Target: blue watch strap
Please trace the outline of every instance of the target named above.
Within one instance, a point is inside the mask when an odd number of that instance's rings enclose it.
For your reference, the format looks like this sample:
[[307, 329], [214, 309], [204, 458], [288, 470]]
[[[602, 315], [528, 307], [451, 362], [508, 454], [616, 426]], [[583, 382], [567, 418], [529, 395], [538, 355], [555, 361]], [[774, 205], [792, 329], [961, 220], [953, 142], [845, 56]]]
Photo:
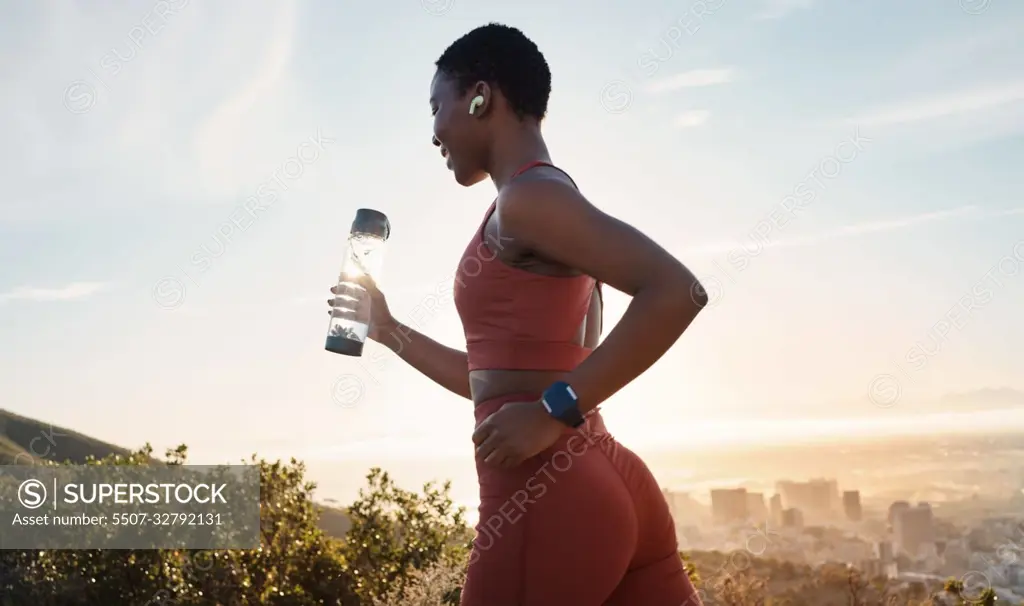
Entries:
[[585, 420], [578, 406], [578, 397], [576, 393], [568, 383], [560, 381], [551, 385], [543, 394], [542, 401], [549, 414], [567, 426], [577, 428], [583, 424]]

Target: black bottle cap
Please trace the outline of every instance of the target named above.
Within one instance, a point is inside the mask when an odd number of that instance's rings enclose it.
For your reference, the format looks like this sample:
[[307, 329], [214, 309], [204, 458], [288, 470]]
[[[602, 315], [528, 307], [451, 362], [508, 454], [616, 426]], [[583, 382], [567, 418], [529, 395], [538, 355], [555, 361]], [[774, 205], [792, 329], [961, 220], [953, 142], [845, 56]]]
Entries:
[[361, 208], [357, 212], [351, 228], [350, 233], [362, 233], [376, 236], [381, 238], [386, 241], [390, 235], [391, 227], [386, 215], [373, 209]]

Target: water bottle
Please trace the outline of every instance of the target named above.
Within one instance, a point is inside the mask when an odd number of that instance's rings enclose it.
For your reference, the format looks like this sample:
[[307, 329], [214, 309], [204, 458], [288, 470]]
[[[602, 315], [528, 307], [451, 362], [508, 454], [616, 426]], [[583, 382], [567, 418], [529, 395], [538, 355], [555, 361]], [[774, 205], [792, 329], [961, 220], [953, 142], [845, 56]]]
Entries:
[[385, 244], [390, 234], [390, 223], [384, 214], [375, 210], [363, 208], [358, 209], [350, 231], [345, 259], [336, 290], [334, 312], [331, 316], [325, 347], [326, 351], [351, 356], [361, 356], [368, 335], [371, 318], [371, 299], [369, 293], [352, 278], [367, 274], [375, 281], [379, 280], [382, 267]]

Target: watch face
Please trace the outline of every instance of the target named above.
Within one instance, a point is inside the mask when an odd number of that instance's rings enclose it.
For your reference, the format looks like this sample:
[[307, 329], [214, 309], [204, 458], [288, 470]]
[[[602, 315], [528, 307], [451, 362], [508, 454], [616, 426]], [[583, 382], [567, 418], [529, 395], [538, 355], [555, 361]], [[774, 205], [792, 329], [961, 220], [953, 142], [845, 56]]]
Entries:
[[575, 394], [567, 384], [561, 383], [555, 383], [545, 394], [542, 401], [549, 414], [564, 423], [571, 426], [575, 424], [580, 415], [576, 407], [576, 401]]

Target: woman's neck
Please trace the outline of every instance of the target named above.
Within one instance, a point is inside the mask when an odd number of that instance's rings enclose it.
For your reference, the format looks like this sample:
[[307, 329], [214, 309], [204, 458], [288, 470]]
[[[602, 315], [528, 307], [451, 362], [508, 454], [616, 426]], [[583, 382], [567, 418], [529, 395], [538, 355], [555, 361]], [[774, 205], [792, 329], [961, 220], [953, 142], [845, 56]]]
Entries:
[[496, 188], [500, 192], [511, 179], [515, 172], [531, 162], [538, 161], [550, 163], [551, 159], [546, 145], [541, 134], [539, 124], [530, 122], [519, 124], [516, 128], [508, 130], [505, 135], [500, 137], [495, 141], [489, 164], [488, 172]]

